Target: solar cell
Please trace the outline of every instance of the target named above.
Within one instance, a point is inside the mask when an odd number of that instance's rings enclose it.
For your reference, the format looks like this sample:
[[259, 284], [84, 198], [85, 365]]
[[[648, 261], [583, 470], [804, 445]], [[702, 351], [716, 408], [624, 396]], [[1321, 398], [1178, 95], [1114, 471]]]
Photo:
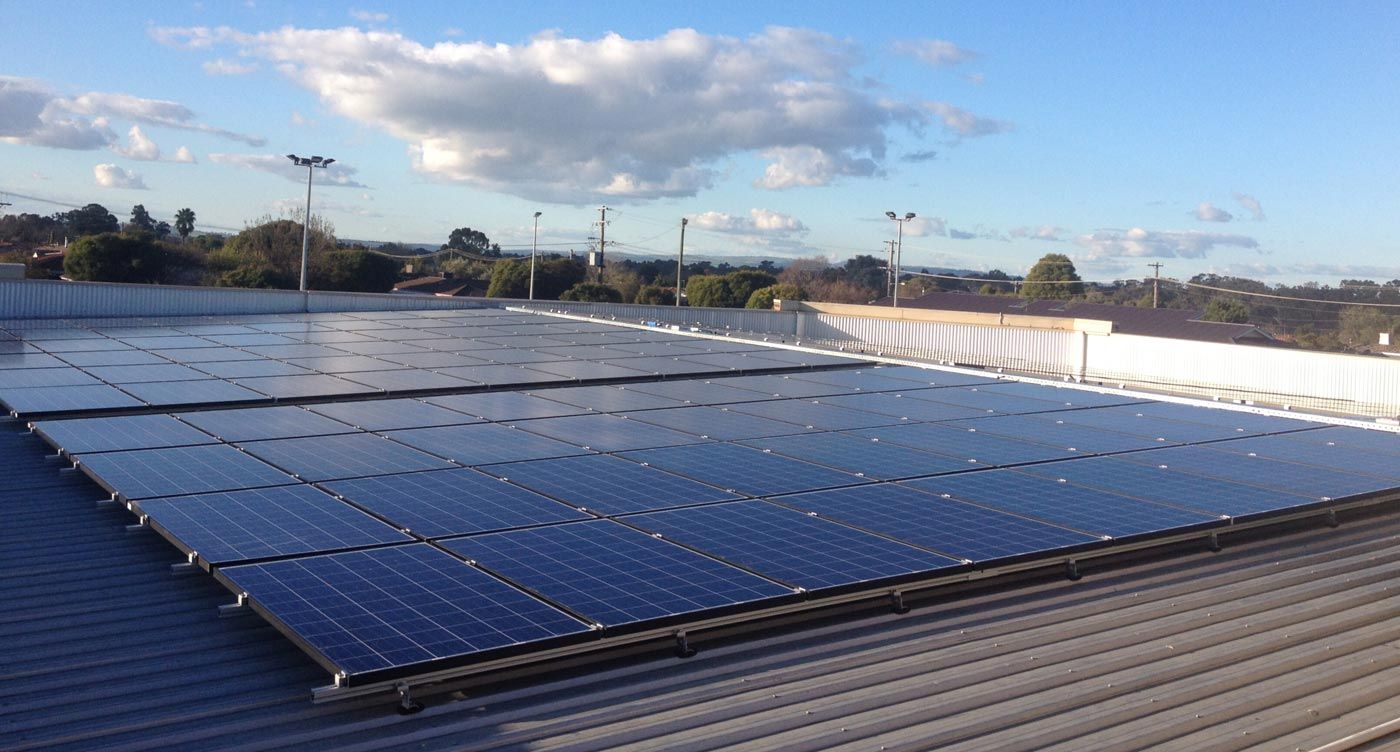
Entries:
[[1075, 529], [1083, 532], [1120, 538], [1221, 521], [1218, 516], [1184, 510], [1084, 487], [1007, 470], [989, 470], [980, 472], [941, 476], [901, 482], [908, 486], [935, 494], [948, 494], [957, 499]]
[[16, 416], [34, 416], [77, 411], [141, 407], [146, 404], [110, 385], [102, 384], [71, 386], [0, 389], [0, 401]]
[[10, 353], [0, 354], [0, 371], [14, 369], [37, 369], [66, 368], [69, 364], [55, 356], [46, 353], [27, 352], [23, 353]]
[[342, 374], [343, 378], [390, 392], [400, 392], [441, 389], [463, 389], [477, 386], [478, 382], [462, 379], [431, 371], [414, 369], [371, 371]]
[[654, 512], [622, 518], [632, 525], [779, 581], [811, 591], [929, 573], [962, 563], [955, 560], [764, 501], [739, 501], [727, 503]]
[[198, 381], [154, 382], [123, 384], [122, 389], [153, 406], [173, 406], [260, 401], [266, 401], [266, 397], [262, 394], [228, 382], [212, 378]]
[[454, 395], [426, 398], [424, 402], [493, 421], [503, 421], [533, 418], [551, 417], [584, 413], [585, 409], [518, 392], [499, 391], [462, 395]]
[[437, 372], [469, 381], [495, 386], [525, 385], [539, 383], [556, 383], [566, 380], [556, 375], [529, 369], [525, 367], [501, 364], [447, 368], [438, 369]]
[[849, 387], [802, 380], [789, 375], [752, 375], [727, 378], [717, 382], [729, 386], [760, 392], [775, 398], [810, 398], [840, 394], [853, 393], [853, 389]]
[[612, 627], [699, 613], [794, 594], [791, 589], [689, 550], [605, 519], [483, 535], [442, 542], [443, 546], [603, 626]]
[[356, 676], [368, 681], [373, 672], [429, 666], [433, 661], [488, 656], [492, 651], [527, 644], [548, 644], [567, 637], [588, 638], [590, 630], [584, 623], [425, 543], [383, 548], [224, 568], [219, 576], [251, 599], [330, 670], [345, 673], [350, 684]]
[[171, 363], [144, 365], [119, 365], [91, 366], [84, 369], [90, 374], [112, 384], [201, 380], [211, 378], [207, 374], [182, 365]]
[[531, 368], [563, 378], [582, 380], [594, 380], [636, 378], [648, 376], [648, 372], [608, 363], [593, 362], [582, 360], [540, 362], [531, 364]]
[[1334, 426], [1286, 434], [1279, 436], [1288, 440], [1311, 444], [1316, 443], [1325, 443], [1356, 450], [1391, 455], [1400, 454], [1400, 433], [1386, 431]]
[[455, 469], [400, 474], [324, 483], [326, 489], [406, 530], [427, 538], [492, 531], [589, 518], [586, 514], [514, 485], [471, 469]]
[[1055, 402], [1078, 407], [1102, 407], [1142, 403], [1147, 401], [1140, 397], [1120, 394], [1096, 392], [1085, 389], [1078, 389], [1025, 382], [1001, 381], [989, 388], [1008, 394]]
[[0, 389], [12, 389], [36, 387], [57, 387], [101, 384], [100, 380], [78, 368], [64, 366], [52, 368], [32, 368], [0, 370]]
[[253, 356], [253, 359], [245, 360], [210, 362], [204, 362], [193, 365], [195, 369], [219, 378], [234, 379], [275, 376], [310, 375], [312, 371], [280, 361]]
[[864, 393], [823, 397], [819, 401], [826, 404], [907, 419], [913, 421], [946, 421], [987, 416], [986, 411], [906, 397], [903, 393], [883, 392]]
[[486, 471], [511, 482], [557, 499], [573, 506], [606, 515], [622, 514], [736, 499], [741, 497], [706, 484], [633, 462], [608, 455], [587, 455], [492, 465]]
[[898, 424], [905, 421], [901, 418], [879, 413], [850, 409], [812, 400], [790, 399], [756, 402], [739, 403], [726, 406], [731, 410], [824, 430], [845, 430]]
[[119, 341], [131, 347], [149, 351], [155, 351], [175, 349], [205, 349], [219, 347], [219, 343], [204, 338], [188, 335], [180, 336], [140, 336], [123, 338]]
[[753, 391], [726, 386], [717, 381], [694, 379], [679, 379], [653, 382], [644, 382], [626, 385], [629, 391], [646, 393], [668, 398], [685, 404], [709, 405], [767, 400], [772, 396]]
[[706, 439], [658, 426], [608, 414], [584, 415], [538, 419], [515, 422], [517, 428], [601, 452], [610, 452], [700, 443]]
[[1316, 466], [1220, 451], [1202, 446], [1186, 446], [1120, 455], [1123, 460], [1143, 464], [1160, 465], [1192, 475], [1215, 478], [1323, 499], [1334, 499], [1389, 489], [1395, 485], [1393, 481]]
[[709, 443], [629, 452], [618, 455], [731, 491], [756, 496], [799, 492], [864, 483], [869, 481], [851, 474], [739, 445], [723, 443]]
[[219, 362], [255, 360], [262, 360], [262, 356], [234, 348], [215, 346], [207, 347], [160, 349], [154, 349], [149, 351], [171, 361], [185, 364]]
[[922, 451], [894, 444], [837, 432], [819, 432], [770, 438], [746, 440], [738, 443], [790, 457], [816, 463], [876, 480], [897, 479], [968, 470], [970, 466], [967, 462], [952, 457]]
[[39, 422], [33, 428], [50, 443], [70, 455], [98, 452], [218, 443], [216, 439], [168, 415], [137, 415], [131, 416], [71, 419]]
[[357, 430], [351, 426], [295, 406], [272, 406], [250, 408], [213, 410], [179, 413], [176, 417], [226, 442], [233, 442], [353, 433]]
[[1224, 441], [1211, 444], [1211, 448], [1215, 450], [1253, 455], [1270, 459], [1286, 461], [1386, 479], [1400, 487], [1400, 466], [1394, 454], [1380, 454], [1336, 444], [1318, 443], [1306, 443], [1290, 440], [1282, 436], [1263, 436]]
[[241, 443], [239, 447], [301, 479], [315, 482], [453, 467], [451, 463], [372, 434], [359, 433], [327, 436], [282, 439]]
[[68, 364], [79, 367], [98, 366], [137, 365], [168, 364], [170, 361], [148, 352], [137, 350], [109, 350], [105, 351], [65, 353], [60, 358]]
[[438, 427], [389, 432], [386, 435], [400, 442], [469, 466], [591, 453], [580, 447], [506, 426], [482, 423], [471, 425]]
[[957, 425], [974, 431], [1037, 442], [1081, 453], [1101, 453], [1118, 452], [1157, 447], [1179, 442], [1112, 432], [1095, 427], [1068, 422], [1058, 414], [1054, 416], [1020, 415], [988, 417], [959, 421]]
[[289, 359], [285, 362], [313, 371], [336, 374], [363, 371], [379, 371], [392, 370], [404, 368], [401, 364], [394, 363], [367, 356], [357, 355], [340, 355], [336, 356]]
[[369, 431], [379, 431], [436, 426], [458, 425], [478, 422], [478, 418], [473, 416], [413, 399], [398, 399], [339, 402], [308, 406], [311, 411]]
[[105, 488], [127, 500], [293, 484], [295, 479], [256, 458], [227, 445], [205, 445], [77, 455], [74, 463]]
[[277, 399], [290, 399], [353, 394], [361, 395], [379, 393], [378, 389], [325, 374], [310, 374], [306, 375], [255, 377], [238, 379], [237, 383], [248, 388]]
[[894, 484], [883, 483], [783, 497], [778, 503], [938, 551], [949, 556], [980, 562], [1027, 554], [1048, 553], [1054, 550], [1099, 542], [1097, 537], [991, 509], [944, 498]]
[[1199, 423], [1192, 423], [1162, 419], [1124, 411], [1104, 412], [1112, 408], [1092, 408], [1055, 413], [1054, 417], [1057, 421], [1142, 437], [1163, 439], [1169, 442], [1191, 443], [1247, 436], [1253, 432], [1243, 432], [1239, 429]]
[[625, 387], [609, 386], [579, 386], [544, 390], [535, 392], [537, 396], [575, 406], [589, 409], [599, 412], [618, 412], [630, 410], [642, 410], [681, 406], [679, 401]]
[[1295, 419], [1261, 415], [1235, 410], [1213, 407], [1160, 402], [1144, 402], [1137, 405], [1102, 408], [1106, 411], [1140, 413], [1146, 416], [1227, 427], [1253, 433], [1268, 433], [1282, 431], [1293, 431], [1307, 428], [1314, 424]]
[[704, 438], [720, 440], [733, 440], [768, 437], [800, 433], [811, 430], [797, 424], [774, 420], [716, 407], [695, 406], [633, 412], [625, 414], [628, 418], [665, 427]]
[[137, 503], [138, 512], [149, 517], [152, 524], [187, 553], [194, 552], [207, 565], [220, 566], [255, 560], [348, 549], [410, 541], [414, 539], [308, 485], [294, 485], [141, 501]]

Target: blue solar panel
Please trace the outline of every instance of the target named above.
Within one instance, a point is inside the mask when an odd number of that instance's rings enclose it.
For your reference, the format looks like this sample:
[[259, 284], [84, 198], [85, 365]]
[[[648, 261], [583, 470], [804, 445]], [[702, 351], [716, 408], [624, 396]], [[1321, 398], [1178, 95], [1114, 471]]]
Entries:
[[1217, 516], [1188, 511], [1008, 470], [991, 470], [980, 472], [904, 481], [904, 485], [937, 494], [948, 494], [957, 499], [1065, 526], [1088, 533], [1106, 535], [1118, 538], [1219, 521]]
[[1333, 426], [1287, 434], [1279, 436], [1288, 440], [1311, 444], [1322, 443], [1345, 447], [1360, 451], [1372, 452], [1394, 456], [1400, 454], [1400, 433], [1386, 431]]
[[749, 373], [789, 368], [796, 364], [765, 357], [766, 352], [722, 352], [718, 353], [694, 352], [680, 357], [686, 362], [699, 363], [732, 371]]
[[381, 431], [434, 426], [457, 425], [479, 422], [478, 418], [445, 408], [432, 405], [413, 399], [402, 398], [385, 400], [366, 400], [312, 405], [307, 408], [314, 412], [369, 431]]
[[844, 433], [822, 432], [770, 438], [746, 440], [739, 443], [797, 459], [809, 461], [876, 480], [906, 478], [967, 470], [973, 467], [963, 460]]
[[1176, 421], [1217, 426], [1233, 429], [1240, 433], [1267, 433], [1305, 429], [1317, 425], [1300, 420], [1269, 416], [1222, 408], [1161, 402], [1145, 402], [1133, 405], [1102, 408], [1101, 412], [1110, 413], [1123, 412]]
[[170, 361], [148, 352], [137, 350], [109, 350], [105, 351], [65, 353], [60, 356], [63, 362], [80, 367], [118, 365], [149, 365], [168, 364]]
[[443, 542], [443, 546], [601, 625], [611, 627], [709, 611], [793, 594], [793, 590], [739, 569], [611, 521], [599, 520], [483, 535]]
[[774, 398], [811, 398], [841, 394], [855, 393], [855, 389], [847, 386], [827, 384], [784, 375], [755, 375], [726, 378], [715, 382], [728, 386], [759, 392]]
[[226, 442], [234, 442], [314, 436], [356, 432], [356, 428], [294, 406], [275, 406], [225, 410], [211, 410], [176, 414], [180, 419]]
[[277, 399], [291, 399], [352, 394], [372, 394], [381, 391], [376, 388], [359, 384], [329, 375], [317, 374], [302, 375], [240, 378], [237, 383], [248, 388]]
[[892, 366], [884, 365], [875, 370], [883, 377], [908, 380], [920, 386], [948, 387], [953, 386], [967, 386], [988, 385], [998, 383], [999, 379], [967, 373], [931, 368], [925, 368], [913, 366]]
[[565, 361], [542, 362], [530, 364], [532, 369], [553, 374], [561, 378], [574, 379], [581, 381], [636, 378], [648, 376], [649, 372], [607, 363], [594, 362], [583, 360], [569, 360]]
[[385, 361], [405, 365], [411, 367], [432, 369], [486, 364], [485, 360], [449, 352], [423, 352], [421, 353], [387, 354], [378, 357]]
[[297, 340], [271, 333], [246, 333], [204, 336], [204, 338], [221, 345], [243, 348], [248, 348], [254, 352], [252, 348], [256, 347], [286, 345], [297, 345]]
[[425, 543], [225, 568], [219, 574], [235, 588], [242, 591], [331, 670], [353, 677], [376, 671], [420, 666], [439, 660], [485, 655], [494, 650], [570, 636], [584, 637], [591, 629], [585, 624]]
[[789, 493], [858, 484], [870, 481], [850, 474], [750, 448], [732, 444], [710, 443], [624, 453], [620, 456], [722, 488], [753, 496]]
[[373, 434], [348, 434], [249, 442], [238, 445], [248, 452], [302, 479], [312, 482], [454, 467], [451, 463]]
[[588, 411], [584, 408], [568, 405], [523, 393], [502, 391], [426, 398], [425, 402], [470, 415], [494, 421], [504, 421], [581, 414]]
[[1101, 407], [1126, 405], [1147, 402], [1139, 396], [1098, 392], [1085, 389], [1079, 389], [1024, 382], [1002, 381], [989, 388], [1003, 393], [1054, 402], [1075, 407]]
[[813, 367], [840, 366], [851, 366], [868, 364], [868, 361], [860, 358], [829, 354], [772, 348], [754, 351], [750, 353], [765, 360], [776, 361], [786, 367], [790, 367], [795, 365]]
[[608, 357], [608, 363], [650, 374], [661, 375], [695, 375], [728, 372], [725, 367], [701, 363], [675, 357], [657, 356], [622, 357]]
[[846, 395], [838, 395], [820, 398], [822, 403], [891, 416], [907, 418], [912, 421], [938, 421], [955, 420], [987, 416], [987, 411], [907, 397], [900, 393], [877, 392]]
[[163, 448], [81, 455], [74, 458], [78, 466], [108, 490], [128, 500], [294, 484], [295, 479], [258, 459], [227, 445], [206, 445], [187, 447]]
[[634, 412], [625, 414], [631, 419], [665, 427], [700, 437], [721, 440], [732, 440], [767, 437], [800, 433], [810, 430], [803, 426], [719, 408], [698, 406]]
[[543, 390], [533, 393], [538, 396], [571, 405], [606, 413], [682, 406], [679, 401], [635, 390], [629, 387], [603, 386], [580, 386]]
[[219, 344], [208, 339], [194, 336], [138, 336], [121, 338], [121, 342], [135, 348], [154, 351], [191, 348], [196, 349], [218, 348]]
[[439, 369], [438, 372], [469, 381], [495, 386], [527, 385], [537, 383], [559, 383], [568, 380], [556, 375], [515, 365], [496, 364], [488, 365], [447, 368]]
[[1162, 465], [1179, 472], [1220, 479], [1318, 498], [1337, 498], [1389, 489], [1396, 485], [1393, 481], [1316, 466], [1233, 453], [1202, 446], [1187, 446], [1121, 455], [1124, 460], [1141, 464]]
[[57, 387], [101, 384], [100, 380], [78, 368], [65, 366], [53, 368], [0, 369], [0, 389], [9, 389], [43, 387]]
[[[874, 368], [857, 370], [843, 370], [821, 371], [791, 375], [793, 378], [825, 384], [845, 387], [861, 392], [879, 392], [912, 390], [926, 385], [913, 382], [905, 378], [893, 378], [882, 374], [884, 369]], [[929, 372], [931, 376], [935, 372]]]
[[1211, 445], [1212, 449], [1234, 453], [1248, 454], [1270, 459], [1293, 462], [1361, 475], [1368, 475], [1392, 481], [1394, 485], [1400, 486], [1400, 466], [1395, 455], [1373, 453], [1335, 444], [1317, 443], [1308, 443], [1291, 440], [1284, 436], [1265, 436], [1218, 442]]
[[475, 357], [488, 360], [495, 363], [506, 364], [515, 364], [538, 363], [553, 360], [564, 360], [553, 354], [523, 349], [507, 348], [476, 352]]
[[55, 356], [46, 353], [30, 352], [0, 354], [0, 371], [15, 369], [65, 368], [70, 364]]
[[271, 376], [287, 376], [312, 374], [310, 370], [279, 361], [253, 356], [254, 359], [246, 360], [207, 362], [195, 364], [193, 368], [220, 378], [237, 379]]
[[88, 366], [85, 370], [90, 374], [112, 384], [179, 381], [209, 379], [209, 375], [186, 366], [172, 363], [161, 364]]
[[1065, 421], [1064, 415], [1044, 416], [1016, 415], [972, 419], [958, 422], [957, 426], [977, 431], [1042, 443], [1047, 445], [1083, 453], [1102, 453], [1126, 451], [1164, 446], [1174, 442], [1117, 433]]
[[22, 417], [80, 411], [137, 407], [143, 407], [145, 403], [110, 385], [96, 384], [77, 386], [21, 388], [15, 389], [0, 389], [0, 404], [4, 404], [12, 413]]
[[215, 379], [207, 379], [196, 381], [160, 382], [125, 384], [121, 388], [152, 406], [170, 406], [267, 401], [265, 395], [226, 381]]
[[1062, 402], [1055, 402], [999, 392], [995, 384], [976, 387], [961, 387], [922, 389], [904, 392], [905, 397], [991, 411], [998, 414], [1026, 414], [1065, 410], [1069, 407]]
[[75, 419], [56, 421], [45, 421], [34, 425], [36, 431], [67, 454], [75, 454], [217, 443], [216, 439], [168, 415], [138, 415], [132, 416]]
[[261, 360], [265, 360], [262, 357], [236, 348], [213, 346], [211, 347], [185, 347], [170, 349], [152, 349], [150, 352], [172, 361], [185, 364]]
[[314, 371], [338, 374], [365, 371], [380, 371], [400, 369], [405, 367], [399, 364], [367, 356], [357, 355], [339, 355], [335, 356], [289, 359], [287, 363]]
[[371, 386], [389, 392], [403, 392], [439, 389], [462, 389], [476, 386], [477, 382], [467, 380], [431, 371], [414, 369], [347, 373], [341, 376], [346, 379]]
[[208, 565], [219, 566], [246, 561], [320, 552], [326, 552], [407, 541], [412, 538], [310, 486], [296, 485], [150, 500], [137, 503], [139, 513], [149, 516], [154, 525], [187, 552], [193, 552]]
[[[374, 340], [365, 342], [338, 342], [327, 348], [322, 354], [342, 354], [349, 353], [374, 356], [394, 354], [422, 353], [429, 352], [427, 347], [403, 342]], [[315, 357], [315, 355], [309, 354], [300, 357]]]
[[610, 452], [700, 443], [706, 440], [692, 435], [654, 425], [609, 414], [582, 415], [519, 421], [514, 424], [517, 428], [601, 452]]
[[631, 384], [627, 387], [629, 391], [646, 393], [668, 398], [684, 403], [699, 405], [708, 405], [772, 399], [769, 395], [724, 385], [718, 381], [694, 379], [681, 379]]
[[1060, 421], [1125, 434], [1155, 439], [1160, 438], [1169, 442], [1190, 443], [1209, 441], [1251, 435], [1235, 428], [1163, 419], [1115, 408], [1093, 408], [1061, 412], [1048, 416]]
[[846, 408], [810, 400], [791, 399], [757, 402], [750, 402], [727, 405], [730, 410], [787, 422], [813, 428], [829, 430], [845, 430], [898, 424], [904, 422], [902, 418], [889, 415]]
[[427, 538], [507, 529], [589, 518], [586, 514], [511, 484], [470, 469], [454, 469], [402, 474], [325, 483], [323, 487], [404, 529]]
[[621, 514], [741, 498], [712, 486], [610, 455], [589, 455], [494, 465], [488, 468], [489, 472], [514, 483], [550, 496], [574, 506], [607, 515]]
[[647, 513], [622, 518], [630, 525], [647, 530], [778, 581], [809, 590], [816, 590], [928, 573], [961, 563], [955, 560], [763, 501], [743, 501]]
[[1100, 541], [1097, 537], [1002, 512], [933, 495], [894, 484], [876, 484], [783, 497], [778, 503], [932, 549], [950, 556], [981, 562], [1006, 557], [1045, 552]]
[[390, 432], [386, 434], [394, 440], [465, 465], [476, 465], [585, 454], [591, 452], [580, 447], [513, 428], [494, 424], [469, 425], [428, 428]]
[[980, 432], [976, 432], [953, 425], [942, 425], [934, 423], [921, 423], [870, 429], [863, 429], [850, 432], [855, 435], [950, 456], [961, 460], [986, 466], [997, 466], [1066, 458], [1080, 455], [1062, 448]]
[[1023, 472], [1051, 479], [1064, 479], [1075, 484], [1211, 514], [1237, 516], [1267, 512], [1318, 502], [1317, 498], [1191, 474], [1151, 465], [1129, 462], [1117, 457], [1099, 457], [1020, 468]]

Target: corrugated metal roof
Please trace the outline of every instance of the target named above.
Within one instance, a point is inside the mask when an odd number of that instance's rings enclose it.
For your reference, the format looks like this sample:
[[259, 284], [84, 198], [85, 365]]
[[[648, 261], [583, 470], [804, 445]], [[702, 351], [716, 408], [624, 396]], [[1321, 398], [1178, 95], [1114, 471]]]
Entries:
[[1308, 749], [1400, 716], [1400, 596], [1391, 583], [1400, 572], [1400, 512], [1326, 528], [1319, 525], [1249, 541], [1229, 541], [1221, 554], [1195, 550], [1095, 570], [1078, 582], [1053, 578], [917, 605], [910, 614], [844, 618], [788, 632], [705, 646], [696, 658], [653, 657], [489, 694], [428, 698], [425, 712], [400, 717], [387, 697], [313, 705], [309, 690], [327, 681], [325, 673], [257, 617], [219, 618], [217, 607], [232, 597], [205, 575], [172, 576], [175, 551], [150, 531], [128, 532], [130, 515], [115, 506], [98, 504], [100, 489], [46, 457], [42, 442], [9, 421], [0, 424], [0, 513], [0, 748], [17, 750], [274, 749], [969, 749]]

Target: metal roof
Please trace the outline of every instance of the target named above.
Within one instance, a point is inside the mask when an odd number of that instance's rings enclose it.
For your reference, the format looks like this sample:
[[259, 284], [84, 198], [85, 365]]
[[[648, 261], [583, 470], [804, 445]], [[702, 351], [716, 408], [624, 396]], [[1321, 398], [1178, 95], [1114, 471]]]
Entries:
[[325, 682], [324, 672], [257, 617], [220, 618], [218, 607], [232, 597], [207, 576], [174, 576], [175, 550], [148, 530], [127, 531], [131, 518], [81, 475], [65, 471], [17, 421], [0, 422], [0, 511], [0, 748], [137, 750], [179, 746], [192, 749], [931, 749], [1309, 749], [1400, 717], [1400, 600], [1391, 583], [1400, 572], [1400, 511], [1344, 521], [1335, 531], [1317, 523], [1248, 540], [1224, 539], [1225, 551], [1185, 550], [1148, 559], [1085, 567], [1078, 583], [1055, 576], [916, 604], [911, 613], [850, 616], [758, 637], [707, 645], [691, 660], [658, 653], [607, 666], [488, 692], [426, 698], [426, 711], [398, 716], [389, 697], [312, 704], [309, 690]]

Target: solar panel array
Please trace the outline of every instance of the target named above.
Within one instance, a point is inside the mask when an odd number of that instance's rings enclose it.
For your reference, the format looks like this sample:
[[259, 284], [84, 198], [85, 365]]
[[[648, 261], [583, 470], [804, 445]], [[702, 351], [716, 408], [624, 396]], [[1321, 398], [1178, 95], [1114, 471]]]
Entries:
[[[436, 311], [387, 314], [316, 314], [210, 323], [20, 331], [0, 372], [74, 369], [93, 379], [189, 375], [146, 360], [185, 350], [180, 366], [211, 376], [194, 380], [0, 387], [0, 398], [19, 390], [117, 389], [140, 383], [164, 392], [195, 384], [317, 396], [307, 404], [178, 407], [156, 413], [40, 420], [33, 429], [145, 521], [234, 590], [346, 683], [366, 682], [797, 602], [851, 591], [872, 592], [1029, 558], [1053, 558], [1172, 532], [1221, 529], [1236, 520], [1315, 507], [1400, 487], [1400, 436], [1257, 415], [914, 367], [837, 367], [825, 357], [729, 341], [691, 340], [602, 324], [489, 312]], [[485, 391], [475, 382], [452, 392], [369, 398], [391, 384], [415, 387], [465, 369], [540, 380], [538, 385]], [[545, 363], [634, 367], [640, 360], [657, 366], [624, 383], [576, 385], [582, 369], [531, 370]], [[374, 389], [327, 400], [322, 380]], [[787, 370], [808, 363], [822, 369], [749, 374], [760, 359]], [[212, 349], [233, 360], [200, 360]], [[9, 384], [35, 383], [26, 373]]]

